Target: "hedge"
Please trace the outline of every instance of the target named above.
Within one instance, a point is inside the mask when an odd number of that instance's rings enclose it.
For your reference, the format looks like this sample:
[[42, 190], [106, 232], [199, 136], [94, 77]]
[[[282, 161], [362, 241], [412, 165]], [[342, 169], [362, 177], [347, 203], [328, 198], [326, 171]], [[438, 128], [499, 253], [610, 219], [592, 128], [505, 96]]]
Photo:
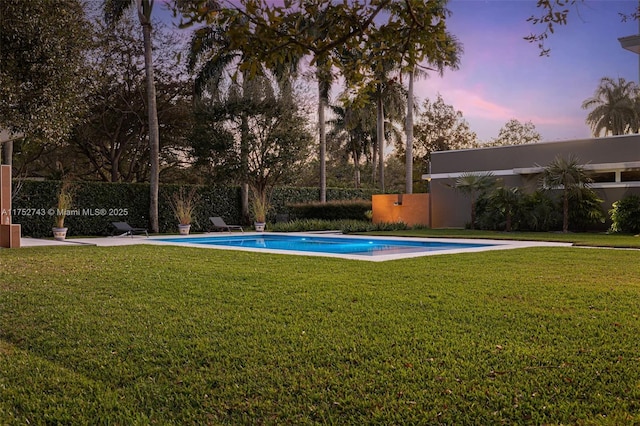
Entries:
[[[74, 186], [74, 207], [71, 215], [66, 217], [65, 226], [69, 228], [68, 236], [103, 236], [112, 234], [111, 222], [124, 221], [135, 227], [149, 227], [149, 185], [144, 183], [123, 183], [77, 182]], [[14, 180], [13, 207], [12, 222], [22, 225], [22, 235], [39, 238], [52, 236], [56, 203], [56, 195], [61, 185], [61, 181], [48, 181]], [[198, 186], [199, 201], [192, 227], [194, 231], [209, 231], [209, 216], [221, 216], [229, 223], [242, 223], [240, 191], [239, 187], [216, 186]], [[295, 188], [285, 187], [274, 189], [271, 199], [272, 206], [267, 219], [274, 221], [276, 213], [288, 213], [287, 205], [295, 203], [314, 201], [319, 199], [319, 188]], [[180, 187], [179, 185], [161, 185], [159, 196], [159, 232], [164, 233], [177, 233], [177, 222], [168, 204], [168, 197]], [[334, 189], [327, 189], [327, 200], [352, 199], [370, 199], [373, 192], [365, 190]]]
[[290, 211], [293, 213], [293, 217], [299, 219], [314, 219], [337, 220], [366, 220], [366, 212], [372, 210], [372, 202], [369, 200], [340, 200], [338, 201], [331, 201], [324, 203], [316, 202], [297, 203], [288, 206]]

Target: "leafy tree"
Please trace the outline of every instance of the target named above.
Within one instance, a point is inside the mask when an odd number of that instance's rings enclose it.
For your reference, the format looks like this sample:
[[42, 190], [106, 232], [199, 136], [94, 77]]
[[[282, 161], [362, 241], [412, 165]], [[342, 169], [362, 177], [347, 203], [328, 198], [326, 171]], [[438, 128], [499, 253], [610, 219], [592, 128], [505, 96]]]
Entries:
[[[540, 14], [531, 16], [526, 20], [536, 25], [542, 25], [545, 29], [541, 32], [531, 34], [523, 38], [532, 43], [537, 43], [541, 56], [549, 56], [550, 52], [550, 48], [545, 48], [545, 42], [551, 34], [555, 32], [556, 27], [561, 26], [566, 26], [568, 23], [568, 18], [572, 8], [577, 10], [580, 5], [585, 4], [585, 0], [537, 0], [536, 5], [540, 10]], [[640, 17], [640, 4], [632, 14], [620, 14], [623, 22], [629, 19], [638, 20]]]
[[542, 176], [542, 187], [547, 190], [561, 188], [563, 193], [562, 200], [563, 222], [562, 229], [564, 233], [568, 232], [569, 218], [569, 204], [570, 196], [580, 197], [584, 188], [588, 187], [590, 180], [583, 167], [579, 164], [579, 160], [573, 156], [566, 158], [559, 156], [545, 167]]
[[[253, 52], [254, 60], [243, 65], [253, 74], [265, 63], [269, 69], [272, 65], [286, 63], [310, 54], [312, 66], [319, 66], [324, 73], [336, 69], [352, 85], [366, 87], [378, 73], [372, 72], [367, 62], [361, 59], [345, 60], [344, 52], [362, 50], [363, 46], [371, 50], [371, 57], [384, 57], [401, 64], [404, 58], [413, 66], [426, 57], [436, 62], [444, 62], [456, 45], [447, 41], [445, 36], [446, 24], [445, 1], [424, 2], [419, 0], [366, 2], [334, 2], [330, 0], [301, 0], [284, 2], [283, 6], [275, 6], [264, 0], [242, 0], [239, 7], [221, 9], [215, 18], [229, 23], [229, 38], [233, 41], [232, 50], [239, 44], [246, 50]], [[196, 1], [193, 6], [188, 21], [198, 21], [212, 15], [205, 1]], [[319, 103], [319, 126], [321, 153], [322, 158], [324, 120], [322, 114], [324, 98], [320, 92]], [[325, 197], [322, 182], [321, 183], [321, 200]]]
[[[426, 99], [415, 127], [415, 157], [421, 160], [424, 172], [426, 173], [432, 152], [468, 148], [477, 146], [477, 135], [470, 128], [460, 111], [455, 110], [453, 106], [445, 104], [442, 96], [439, 94], [435, 102]], [[397, 148], [401, 150], [402, 146]]]
[[639, 100], [639, 87], [633, 82], [628, 82], [623, 78], [614, 79], [609, 77], [603, 77], [593, 96], [582, 103], [584, 109], [592, 109], [587, 116], [586, 122], [590, 125], [593, 135], [598, 137], [602, 134], [620, 135], [630, 133], [638, 133], [640, 126], [640, 112], [638, 106]]
[[[364, 4], [359, 2], [334, 3], [328, 0], [287, 2], [282, 6], [276, 6], [261, 0], [243, 0], [238, 8], [222, 9], [217, 17], [220, 22], [224, 22], [229, 29], [230, 50], [252, 51], [252, 58], [243, 63], [242, 68], [249, 71], [249, 75], [255, 75], [263, 66], [273, 70], [284, 64], [290, 64], [309, 54], [311, 58], [310, 65], [315, 66], [318, 83], [318, 119], [320, 158], [320, 200], [326, 202], [326, 133], [324, 112], [328, 103], [328, 94], [332, 77], [332, 69], [338, 62], [335, 51], [338, 47], [347, 49], [360, 44], [355, 38], [365, 32], [382, 10], [387, 1], [379, 5]], [[195, 10], [196, 20], [199, 12]]]
[[[41, 0], [37, 1], [3, 0], [0, 4], [0, 128], [15, 134], [23, 134], [39, 141], [59, 141], [67, 135], [83, 111], [84, 105], [80, 100], [83, 86], [81, 82], [86, 70], [83, 66], [83, 52], [88, 46], [90, 32], [80, 0]], [[6, 144], [4, 161], [11, 165], [11, 144]]]
[[[141, 36], [136, 33], [132, 19], [124, 18], [115, 25], [107, 26], [97, 20], [93, 26], [97, 28], [95, 47], [89, 56], [93, 71], [86, 87], [87, 92], [86, 101], [91, 106], [86, 118], [76, 127], [71, 140], [76, 156], [86, 160], [85, 172], [90, 178], [113, 182], [122, 181], [147, 181], [149, 177], [149, 160], [148, 129], [146, 116], [146, 100], [144, 58]], [[175, 64], [176, 40], [160, 25], [153, 34], [156, 51], [156, 82], [159, 88], [157, 100], [160, 129], [161, 154], [164, 166], [163, 175], [182, 164], [178, 152], [183, 152], [185, 136], [190, 122], [191, 95], [183, 74]]]
[[[192, 141], [194, 157], [201, 163], [208, 165], [213, 179], [217, 181], [236, 181], [244, 178], [241, 152], [243, 142], [248, 144], [248, 166], [246, 178], [256, 198], [263, 203], [268, 201], [269, 195], [275, 185], [293, 179], [308, 157], [308, 150], [312, 137], [308, 130], [305, 117], [299, 112], [290, 83], [284, 80], [276, 82], [273, 77], [263, 76], [256, 76], [244, 84], [232, 82], [229, 88], [217, 98], [202, 99], [197, 110], [196, 124]], [[248, 137], [243, 141], [241, 134], [244, 130], [248, 132]], [[247, 128], [243, 129], [245, 123]]]
[[106, 21], [110, 23], [114, 23], [120, 20], [127, 9], [134, 7], [142, 27], [145, 63], [149, 138], [150, 162], [150, 201], [149, 218], [151, 231], [156, 233], [159, 231], [158, 212], [159, 178], [160, 169], [159, 158], [159, 129], [153, 59], [152, 38], [153, 27], [151, 18], [154, 0], [105, 0], [104, 9]]
[[476, 203], [479, 197], [480, 197], [487, 193], [495, 184], [495, 178], [492, 173], [464, 173], [456, 179], [454, 189], [464, 194], [470, 198], [471, 204], [471, 217], [470, 228], [475, 230], [476, 214]]
[[421, 14], [416, 15], [416, 9], [411, 2], [394, 2], [393, 7], [399, 8], [398, 15], [408, 10], [414, 19], [401, 22], [393, 20], [388, 24], [386, 29], [391, 33], [386, 38], [398, 41], [388, 44], [390, 51], [384, 52], [386, 56], [394, 55], [396, 63], [400, 66], [401, 72], [408, 75], [409, 79], [408, 83], [405, 131], [405, 193], [413, 193], [413, 165], [414, 157], [413, 153], [414, 135], [414, 110], [417, 109], [414, 99], [414, 81], [416, 77], [427, 75], [427, 72], [435, 71], [442, 75], [445, 68], [457, 69], [459, 64], [459, 58], [463, 51], [462, 46], [459, 42], [446, 28], [446, 20], [450, 15], [450, 11], [446, 8], [448, 0], [430, 2], [427, 9], [418, 9]]
[[[243, 85], [249, 84], [249, 73], [245, 71], [239, 73], [238, 68], [246, 59], [249, 53], [239, 49], [235, 50], [229, 50], [230, 41], [227, 34], [228, 28], [222, 25], [215, 24], [200, 28], [194, 32], [189, 50], [189, 67], [192, 71], [197, 69], [194, 87], [197, 98], [208, 95], [217, 100], [223, 91], [223, 86], [229, 84], [229, 74], [234, 82], [240, 79]], [[249, 222], [249, 184], [247, 180], [248, 170], [248, 139], [250, 135], [248, 129], [248, 119], [247, 115], [242, 115], [240, 129], [240, 169], [241, 209], [244, 222]], [[246, 87], [241, 92], [243, 96], [249, 96], [250, 92]]]
[[523, 124], [516, 119], [511, 119], [500, 129], [498, 137], [485, 145], [486, 146], [522, 145], [520, 144], [536, 143], [541, 140], [541, 135], [537, 132], [533, 123], [529, 121]]

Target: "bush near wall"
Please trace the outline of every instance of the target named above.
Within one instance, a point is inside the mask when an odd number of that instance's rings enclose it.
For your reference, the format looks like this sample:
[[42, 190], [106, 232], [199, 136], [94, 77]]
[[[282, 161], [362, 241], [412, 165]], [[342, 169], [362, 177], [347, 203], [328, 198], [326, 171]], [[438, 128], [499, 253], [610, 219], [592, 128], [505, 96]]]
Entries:
[[[66, 217], [64, 226], [69, 228], [68, 236], [88, 235], [103, 236], [112, 234], [113, 229], [111, 222], [121, 221], [126, 222], [135, 227], [149, 227], [149, 185], [142, 183], [120, 183], [78, 182], [73, 185], [74, 190], [72, 214]], [[12, 221], [22, 226], [22, 235], [39, 238], [51, 236], [56, 205], [56, 195], [62, 183], [57, 181], [26, 181], [14, 182], [13, 216]], [[208, 216], [221, 216], [228, 220], [237, 218], [240, 214], [239, 195], [239, 187], [226, 187], [210, 186], [199, 188], [198, 193], [200, 199], [193, 225], [194, 231], [207, 230]], [[168, 205], [168, 196], [179, 189], [179, 185], [161, 185], [159, 195], [159, 229], [162, 233], [177, 232], [177, 221]]]
[[[270, 221], [274, 220], [276, 214], [284, 213], [293, 215], [294, 213], [291, 208], [292, 205], [304, 203], [317, 202], [320, 198], [320, 192], [319, 188], [280, 187], [282, 188], [275, 188], [271, 197], [271, 202]], [[365, 189], [331, 188], [327, 188], [327, 202], [338, 200], [366, 200], [371, 201], [372, 195], [378, 193], [378, 191]]]
[[[118, 221], [127, 221], [133, 226], [146, 227], [148, 222], [148, 212], [149, 186], [144, 184], [116, 184], [85, 182], [74, 183], [73, 190], [73, 214], [66, 217], [64, 226], [69, 228], [68, 235], [105, 235], [111, 232], [111, 222]], [[13, 221], [22, 225], [22, 236], [43, 237], [51, 236], [55, 213], [57, 193], [62, 183], [58, 181], [22, 181], [14, 183], [14, 197], [12, 205], [14, 210]]]
[[347, 220], [366, 220], [366, 212], [372, 209], [372, 202], [369, 200], [338, 200], [325, 203], [316, 202], [291, 204], [288, 207], [294, 218], [301, 219]]
[[618, 201], [614, 202], [610, 213], [612, 221], [611, 232], [628, 233], [640, 233], [640, 196], [634, 195], [629, 195]]
[[[110, 222], [124, 221], [135, 227], [149, 227], [149, 185], [144, 183], [124, 183], [78, 182], [74, 184], [74, 214], [66, 217], [65, 226], [69, 228], [68, 236], [111, 235], [113, 229]], [[13, 209], [12, 222], [22, 225], [22, 235], [39, 238], [51, 236], [54, 223], [53, 211], [56, 207], [56, 196], [62, 182], [56, 181], [48, 181], [14, 180]], [[241, 223], [240, 187], [217, 186], [198, 186], [199, 201], [192, 227], [195, 232], [209, 230], [209, 216], [220, 216], [229, 223]], [[272, 222], [277, 213], [288, 213], [287, 204], [312, 201], [319, 199], [319, 190], [315, 188], [276, 188], [272, 195], [272, 207], [269, 218]], [[177, 220], [169, 207], [168, 198], [171, 194], [179, 189], [180, 185], [161, 185], [159, 195], [159, 229], [161, 233], [177, 233]], [[328, 200], [343, 199], [371, 198], [371, 190], [327, 189]]]

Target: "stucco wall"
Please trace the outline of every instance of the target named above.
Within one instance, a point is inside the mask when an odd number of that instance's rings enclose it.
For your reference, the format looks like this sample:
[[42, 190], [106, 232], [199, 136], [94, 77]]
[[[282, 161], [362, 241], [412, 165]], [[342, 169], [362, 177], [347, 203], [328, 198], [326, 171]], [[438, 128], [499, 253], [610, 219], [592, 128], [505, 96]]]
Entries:
[[372, 196], [373, 217], [372, 219], [373, 223], [387, 223], [402, 222], [410, 226], [421, 225], [430, 226], [430, 210], [429, 206], [430, 194], [421, 193], [419, 194], [384, 194]]
[[[452, 151], [433, 152], [431, 159], [431, 226], [435, 228], [450, 227], [464, 227], [470, 220], [470, 200], [452, 189], [459, 174], [467, 172], [478, 173], [490, 171], [506, 185], [520, 187], [529, 192], [534, 191], [538, 186], [538, 176], [530, 170], [546, 166], [557, 156], [568, 157], [573, 154], [587, 168], [626, 170], [640, 170], [640, 134], [613, 137], [564, 141]], [[640, 182], [616, 182], [594, 185], [596, 191], [603, 200], [603, 208], [608, 212], [612, 203], [629, 194], [640, 194]]]

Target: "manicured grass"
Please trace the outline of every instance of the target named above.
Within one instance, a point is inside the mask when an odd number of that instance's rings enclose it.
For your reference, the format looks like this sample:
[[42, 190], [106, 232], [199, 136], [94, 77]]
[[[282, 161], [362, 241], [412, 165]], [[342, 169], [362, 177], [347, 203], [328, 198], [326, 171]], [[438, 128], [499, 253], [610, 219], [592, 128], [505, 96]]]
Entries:
[[640, 252], [576, 248], [537, 248], [427, 257], [380, 263], [177, 247], [132, 246], [107, 248], [69, 246], [0, 251], [0, 424], [381, 424], [598, 424], [615, 425], [640, 423], [640, 411]]
[[378, 231], [368, 233], [375, 235], [401, 236], [422, 237], [455, 238], [477, 238], [500, 239], [535, 241], [567, 242], [579, 246], [603, 247], [626, 248], [640, 248], [640, 236], [636, 235], [620, 234], [594, 233], [573, 233], [545, 232], [511, 232], [483, 231], [460, 229], [416, 229], [414, 230], [388, 231]]

